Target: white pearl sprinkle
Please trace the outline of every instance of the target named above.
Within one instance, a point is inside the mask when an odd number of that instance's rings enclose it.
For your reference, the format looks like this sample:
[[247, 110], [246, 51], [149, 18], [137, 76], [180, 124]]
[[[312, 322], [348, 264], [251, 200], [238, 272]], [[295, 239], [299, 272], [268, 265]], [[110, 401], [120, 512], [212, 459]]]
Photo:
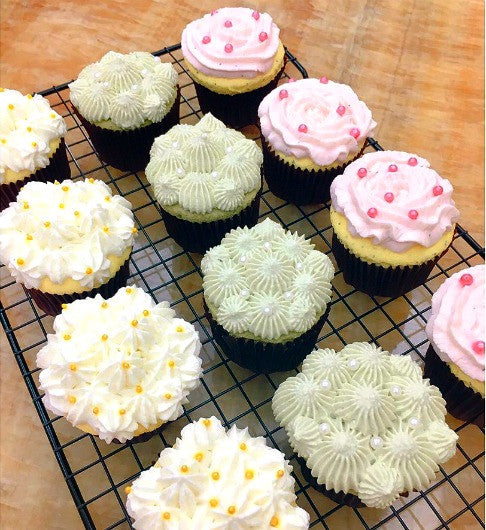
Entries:
[[156, 56], [153, 57], [154, 61], [155, 62], [159, 62], [161, 61], [160, 57]]
[[394, 396], [399, 396], [401, 393], [401, 388], [397, 385], [393, 385], [390, 390], [391, 394]]
[[247, 257], [245, 256], [241, 256], [240, 261], [241, 263], [245, 263], [247, 261]]
[[176, 169], [176, 173], [180, 175], [184, 174], [184, 169], [179, 167], [179, 168]]
[[330, 428], [328, 424], [326, 423], [321, 423], [319, 427], [321, 433], [325, 434], [329, 432]]
[[106, 80], [104, 83], [103, 81], [103, 86], [108, 87], [109, 85], [109, 84]]
[[172, 147], [176, 149], [179, 147], [179, 143], [177, 141], [173, 141], [172, 143]]
[[271, 249], [271, 243], [267, 241], [267, 243], [266, 241], [263, 245], [264, 249], [268, 250]]
[[201, 135], [201, 139], [206, 140], [208, 138], [208, 134], [205, 132], [204, 131]]
[[289, 291], [288, 291], [284, 293], [284, 298], [288, 300], [292, 299], [293, 296], [291, 292]]
[[247, 298], [249, 295], [249, 290], [247, 289], [242, 289], [240, 292], [240, 296], [243, 298]]
[[268, 315], [269, 314], [270, 314], [272, 310], [271, 309], [269, 306], [267, 306], [263, 308], [263, 312]]
[[371, 447], [374, 449], [381, 447], [383, 443], [383, 439], [378, 436], [376, 436], [371, 438], [370, 443]]
[[216, 179], [220, 176], [219, 175], [218, 171], [214, 171], [211, 173], [211, 177], [214, 179]]
[[409, 419], [409, 424], [411, 428], [416, 428], [420, 424], [420, 420], [418, 418], [414, 417], [413, 417]]
[[348, 362], [348, 367], [353, 370], [354, 370], [358, 369], [359, 365], [359, 364], [358, 360], [354, 359], [350, 359]]
[[226, 153], [231, 153], [233, 152], [233, 148], [230, 146], [229, 145], [226, 149]]
[[144, 69], [141, 70], [141, 75], [143, 76], [147, 74], [148, 72], [148, 70], [144, 68]]
[[322, 389], [325, 390], [329, 389], [331, 386], [331, 384], [329, 380], [325, 379], [323, 379], [320, 384]]
[[299, 270], [303, 268], [303, 264], [300, 262], [296, 264], [296, 268]]
[[134, 91], [137, 91], [139, 87], [137, 84], [135, 84], [132, 86], [132, 90]]
[[99, 78], [101, 75], [101, 73], [99, 72], [95, 72], [94, 75], [95, 78]]

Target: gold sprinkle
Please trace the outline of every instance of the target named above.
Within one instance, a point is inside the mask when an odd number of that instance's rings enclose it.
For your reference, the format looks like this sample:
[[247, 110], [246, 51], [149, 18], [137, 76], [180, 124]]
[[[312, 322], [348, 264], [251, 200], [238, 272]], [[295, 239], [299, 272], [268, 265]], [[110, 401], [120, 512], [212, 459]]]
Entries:
[[101, 308], [105, 308], [109, 305], [108, 304], [105, 300], [103, 303], [102, 301]]
[[217, 471], [213, 472], [212, 472], [211, 476], [213, 480], [217, 481], [218, 480], [220, 479], [220, 475], [219, 472], [215, 472]]
[[62, 309], [67, 309], [68, 305], [69, 304], [64, 303], [61, 305]]
[[104, 197], [104, 199], [106, 202], [110, 202], [111, 198], [111, 197], [107, 195], [107, 196]]
[[122, 364], [122, 368], [126, 370], [130, 368], [130, 363], [126, 361], [125, 360]]
[[23, 209], [29, 209], [29, 203], [26, 201], [24, 201], [23, 204]]
[[198, 461], [199, 462], [201, 462], [204, 456], [205, 455], [201, 452], [199, 452], [194, 455], [194, 459]]
[[99, 414], [99, 407], [95, 406], [92, 410], [93, 414], [95, 414], [95, 415]]
[[119, 409], [119, 413], [120, 415], [124, 415], [126, 412], [126, 410], [122, 408], [123, 409]]
[[175, 362], [173, 360], [169, 360], [168, 362], [168, 366], [171, 368], [173, 368], [175, 366]]
[[53, 120], [54, 119], [56, 118], [56, 114], [55, 113], [51, 113], [50, 116]]
[[281, 470], [278, 470], [276, 474], [277, 478], [279, 478], [279, 479], [283, 477], [285, 473], [284, 470], [280, 469]]
[[171, 518], [171, 514], [168, 512], [164, 512], [162, 516], [165, 520], [169, 520]]
[[135, 319], [131, 321], [131, 326], [133, 327], [137, 327], [138, 325], [138, 320]]
[[64, 203], [60, 203], [59, 206], [60, 209], [64, 209], [65, 208], [65, 204]]
[[24, 259], [20, 258], [19, 257], [16, 261], [19, 266], [25, 265], [23, 264], [25, 263]]
[[57, 180], [55, 180], [54, 183], [56, 185], [60, 185], [60, 182]]
[[247, 445], [243, 442], [241, 443], [240, 443], [239, 447], [242, 451], [246, 451], [247, 447]]
[[205, 419], [204, 418], [203, 423], [206, 427], [209, 427], [211, 424], [211, 420], [209, 419]]
[[27, 99], [30, 99], [28, 100], [32, 99], [33, 96], [31, 94], [28, 94], [26, 95]]
[[35, 141], [31, 143], [32, 147], [36, 148], [38, 146], [37, 141], [36, 143]]
[[245, 473], [245, 478], [250, 480], [254, 478], [254, 471], [252, 470], [247, 470]]
[[3, 138], [0, 140], [2, 144], [6, 144], [7, 140], [4, 138]]
[[104, 226], [106, 227], [103, 227], [103, 231], [106, 233], [110, 232], [109, 231], [109, 227], [108, 226]]
[[183, 473], [187, 473], [189, 470], [189, 469], [187, 465], [183, 465], [180, 467], [180, 471]]
[[85, 271], [86, 274], [89, 275], [93, 273], [93, 269], [91, 267], [87, 267]]
[[273, 527], [277, 527], [279, 524], [279, 520], [277, 516], [273, 516], [270, 521], [270, 526]]
[[29, 126], [26, 128], [28, 132], [32, 132], [32, 128]]
[[166, 393], [164, 397], [165, 397], [165, 399], [169, 400], [173, 397], [172, 396], [170, 393]]
[[179, 332], [180, 333], [184, 331], [184, 328], [183, 327], [179, 325], [179, 326], [176, 327], [176, 332]]
[[26, 235], [26, 240], [30, 241], [33, 240], [33, 236], [29, 234]]
[[235, 514], [236, 510], [236, 507], [232, 505], [230, 506], [229, 506], [227, 510], [228, 514], [232, 515]]
[[12, 110], [15, 108], [13, 104], [10, 103], [8, 106], [9, 109]]
[[76, 210], [76, 211], [73, 212], [75, 216], [79, 216], [80, 214], [80, 212]]
[[214, 508], [217, 507], [219, 502], [218, 499], [214, 498], [211, 498], [209, 502], [210, 506]]
[[94, 182], [94, 178], [90, 177], [91, 178], [88, 178], [89, 183], [93, 184]]
[[4, 92], [6, 90], [2, 87], [0, 87], [0, 92]]
[[49, 221], [45, 221], [47, 222], [44, 222], [44, 226], [47, 228], [49, 228], [51, 224]]
[[130, 486], [126, 486], [124, 490], [127, 495], [131, 493], [132, 489]]
[[150, 313], [149, 310], [143, 310], [143, 316], [148, 317]]
[[108, 336], [107, 334], [103, 334], [101, 337], [102, 342], [103, 341], [107, 341], [108, 340]]
[[138, 231], [136, 227], [133, 227], [131, 231], [133, 234], [136, 234]]
[[62, 185], [62, 190], [65, 192], [69, 191], [69, 186], [64, 185], [63, 187]]
[[126, 293], [129, 294], [131, 294], [133, 290], [131, 289], [133, 288], [127, 287], [126, 289]]
[[76, 402], [76, 397], [74, 396], [70, 396], [69, 395], [68, 400], [71, 404], [75, 404]]
[[76, 364], [72, 363], [69, 367], [71, 371], [76, 371], [77, 369], [77, 368]]
[[63, 334], [63, 338], [65, 341], [69, 341], [71, 339], [71, 335], [69, 334], [65, 334], [64, 336]]
[[143, 388], [139, 385], [137, 385], [135, 389], [135, 390], [137, 393], [141, 393], [143, 392]]

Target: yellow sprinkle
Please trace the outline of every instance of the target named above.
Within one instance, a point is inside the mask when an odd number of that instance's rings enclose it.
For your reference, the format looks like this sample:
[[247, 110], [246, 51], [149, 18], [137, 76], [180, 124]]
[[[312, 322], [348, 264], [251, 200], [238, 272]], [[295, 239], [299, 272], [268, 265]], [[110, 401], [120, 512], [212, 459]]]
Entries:
[[107, 195], [107, 196], [104, 197], [104, 199], [107, 203], [108, 202], [111, 200], [111, 197]]
[[245, 478], [248, 479], [253, 479], [254, 477], [254, 471], [252, 470], [247, 470], [245, 473]]
[[65, 208], [65, 204], [64, 203], [60, 203], [59, 206], [60, 209], [64, 209]]
[[211, 476], [213, 480], [217, 481], [218, 480], [220, 479], [220, 475], [219, 472], [212, 472]]
[[6, 90], [2, 87], [0, 87], [0, 92], [4, 92]]
[[61, 305], [62, 309], [67, 309], [68, 305], [69, 304], [64, 303]]
[[169, 360], [168, 362], [168, 366], [171, 368], [173, 368], [175, 366], [175, 362], [173, 360]]
[[130, 486], [126, 486], [124, 492], [125, 490], [125, 492], [127, 495], [131, 493], [132, 489]]
[[55, 180], [54, 183], [56, 185], [60, 185], [60, 182], [57, 180]]
[[179, 325], [179, 326], [176, 327], [176, 332], [179, 332], [180, 333], [184, 331], [184, 328], [183, 327]]
[[109, 227], [108, 226], [104, 226], [106, 227], [103, 227], [103, 231], [106, 233], [110, 232], [109, 231]]
[[137, 327], [138, 325], [138, 320], [135, 319], [131, 321], [131, 326], [133, 327]]
[[285, 473], [284, 470], [280, 469], [282, 470], [278, 470], [276, 474], [277, 478], [279, 478], [279, 479], [283, 477]]
[[37, 145], [37, 141], [36, 143], [35, 141], [31, 143], [32, 147], [36, 148], [38, 144]]
[[45, 221], [47, 222], [44, 222], [44, 226], [47, 228], [49, 228], [51, 224], [49, 221]]
[[101, 337], [102, 342], [103, 341], [107, 341], [108, 340], [108, 336], [107, 334], [103, 334]]
[[26, 240], [30, 241], [33, 240], [33, 236], [29, 234], [26, 235]]
[[198, 461], [199, 462], [201, 462], [204, 456], [205, 455], [201, 452], [199, 452], [194, 455], [194, 459]]
[[66, 192], [69, 190], [69, 186], [65, 186], [67, 185], [63, 186], [62, 185], [62, 189], [65, 193]]
[[32, 128], [29, 126], [28, 125], [27, 130], [28, 132], [32, 132]]
[[24, 201], [23, 204], [23, 209], [29, 209], [29, 203], [26, 201]]
[[132, 231], [133, 234], [137, 233], [138, 231], [136, 227], [133, 227], [131, 231]]
[[180, 471], [183, 473], [187, 473], [189, 470], [189, 469], [187, 465], [183, 465], [180, 467]]
[[94, 178], [91, 177], [88, 179], [89, 183], [92, 183], [90, 184], [94, 183]]
[[31, 94], [28, 94], [26, 95], [27, 99], [30, 99], [28, 100], [32, 99], [33, 96]]
[[16, 261], [19, 266], [25, 265], [23, 264], [25, 263], [24, 259], [20, 258], [19, 257]]
[[76, 211], [73, 212], [75, 216], [79, 216], [80, 214], [80, 212], [76, 210]]
[[211, 420], [209, 419], [205, 419], [204, 418], [203, 423], [206, 427], [209, 427], [211, 424]]
[[122, 364], [122, 368], [126, 370], [130, 368], [130, 363], [126, 361], [125, 360]]
[[173, 397], [172, 396], [170, 393], [166, 393], [164, 397], [165, 397], [165, 399], [169, 400]]
[[218, 499], [214, 498], [211, 498], [209, 502], [210, 506], [214, 508], [217, 507], [219, 502]]
[[65, 334], [64, 336], [63, 334], [63, 338], [65, 341], [69, 341], [71, 339], [71, 335], [69, 334]]
[[77, 368], [76, 364], [72, 363], [69, 367], [71, 371], [76, 371], [77, 369]]
[[245, 451], [247, 449], [247, 445], [243, 442], [241, 444], [240, 442], [239, 448], [243, 451]]
[[236, 507], [232, 505], [233, 506], [229, 506], [227, 512], [229, 513], [227, 514], [233, 515], [236, 511]]
[[9, 109], [12, 110], [15, 108], [13, 104], [10, 103], [8, 106]]
[[76, 403], [76, 397], [74, 396], [69, 396], [68, 401], [72, 404]]
[[148, 317], [150, 313], [149, 310], [143, 310], [143, 316]]
[[168, 512], [164, 512], [163, 515], [162, 515], [165, 520], [169, 520], [171, 518], [171, 514]]
[[277, 527], [279, 524], [279, 520], [277, 516], [273, 516], [270, 521], [270, 526], [273, 527]]
[[102, 301], [101, 308], [105, 308], [109, 305], [108, 304], [105, 300], [103, 303]]
[[137, 385], [135, 389], [137, 393], [141, 393], [143, 392], [143, 388], [139, 385]]
[[126, 293], [129, 294], [131, 294], [133, 290], [129, 287], [126, 288]]
[[93, 269], [91, 267], [87, 267], [85, 271], [86, 274], [89, 275], [93, 273]]
[[99, 407], [95, 406], [92, 410], [93, 414], [97, 415], [98, 413], [99, 415]]
[[4, 138], [3, 138], [0, 140], [2, 144], [6, 144], [7, 140]]
[[122, 408], [122, 409], [119, 410], [119, 414], [122, 415], [124, 415], [126, 412], [126, 410]]
[[53, 120], [54, 119], [56, 118], [56, 114], [55, 113], [51, 113], [50, 116]]

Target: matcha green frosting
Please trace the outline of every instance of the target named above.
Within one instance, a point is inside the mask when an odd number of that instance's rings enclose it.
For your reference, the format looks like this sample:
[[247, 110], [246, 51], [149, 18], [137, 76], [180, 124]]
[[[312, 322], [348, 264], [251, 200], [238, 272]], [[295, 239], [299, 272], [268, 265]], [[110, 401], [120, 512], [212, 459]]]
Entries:
[[284, 381], [274, 395], [272, 406], [276, 419], [286, 429], [292, 448], [305, 460], [314, 477], [327, 488], [357, 495], [368, 507], [385, 508], [394, 502], [402, 492], [424, 489], [434, 480], [439, 465], [452, 457], [456, 450], [457, 435], [445, 423], [445, 403], [438, 389], [422, 378], [420, 367], [408, 356], [395, 356], [370, 343], [354, 343], [348, 345], [339, 352], [329, 349], [316, 349], [303, 362], [302, 372]]
[[162, 207], [167, 206], [180, 205], [184, 210], [197, 214], [207, 214], [215, 209], [223, 211], [234, 211], [246, 203], [248, 193], [257, 191], [261, 185], [261, 174], [260, 170], [263, 159], [261, 150], [254, 141], [247, 139], [242, 133], [226, 127], [223, 122], [215, 118], [210, 114], [206, 114], [196, 125], [178, 124], [165, 134], [156, 138], [150, 153], [150, 160], [145, 171], [148, 181], [152, 184], [155, 196]]

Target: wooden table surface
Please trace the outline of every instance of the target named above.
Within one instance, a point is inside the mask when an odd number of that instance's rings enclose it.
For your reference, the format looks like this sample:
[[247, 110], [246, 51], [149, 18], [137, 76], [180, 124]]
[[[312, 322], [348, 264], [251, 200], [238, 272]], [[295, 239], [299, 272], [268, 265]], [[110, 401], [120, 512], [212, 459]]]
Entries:
[[[270, 12], [281, 29], [281, 39], [306, 67], [311, 76], [322, 76], [349, 84], [369, 106], [378, 125], [375, 135], [386, 148], [409, 151], [427, 158], [438, 172], [452, 181], [462, 223], [482, 244], [484, 217], [484, 89], [483, 2], [479, 0], [455, 2], [449, 0], [403, 1], [322, 0], [290, 2], [282, 0], [243, 2], [228, 0], [224, 5], [245, 5]], [[171, 2], [140, 0], [77, 1], [31, 0], [4, 0], [1, 4], [1, 85], [25, 92], [38, 91], [74, 78], [82, 67], [96, 60], [108, 51], [155, 50], [179, 41], [184, 24], [223, 4], [212, 0], [203, 3], [190, 0]], [[81, 528], [81, 523], [2, 332], [1, 337], [1, 523], [1, 528]]]

